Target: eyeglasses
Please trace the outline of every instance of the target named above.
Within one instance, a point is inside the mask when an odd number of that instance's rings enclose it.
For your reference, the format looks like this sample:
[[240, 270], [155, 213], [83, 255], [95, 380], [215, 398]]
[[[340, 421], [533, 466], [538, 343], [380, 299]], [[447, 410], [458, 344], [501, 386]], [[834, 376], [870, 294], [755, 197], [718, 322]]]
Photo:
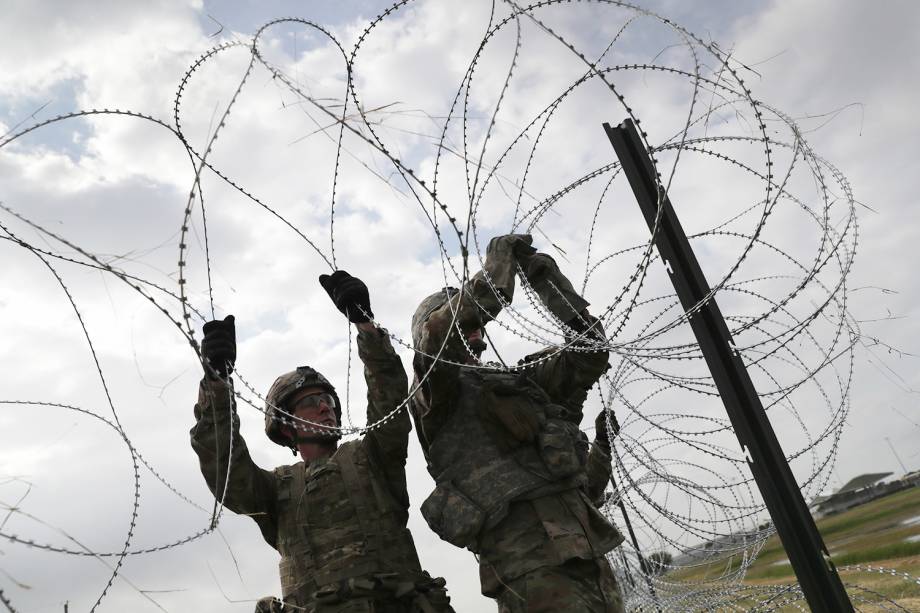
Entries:
[[329, 408], [334, 409], [336, 405], [333, 396], [328, 393], [319, 393], [301, 397], [295, 404], [290, 407], [291, 412], [299, 408], [316, 408], [320, 406], [320, 403], [325, 403]]

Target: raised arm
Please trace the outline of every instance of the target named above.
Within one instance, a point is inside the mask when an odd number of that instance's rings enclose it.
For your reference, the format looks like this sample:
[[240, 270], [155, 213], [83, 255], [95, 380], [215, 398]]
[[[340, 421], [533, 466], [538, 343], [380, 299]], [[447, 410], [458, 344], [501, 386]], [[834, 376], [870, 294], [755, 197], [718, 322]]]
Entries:
[[581, 422], [583, 405], [587, 397], [587, 393], [607, 369], [609, 353], [605, 346], [604, 331], [600, 321], [587, 312], [588, 302], [575, 291], [571, 283], [563, 274], [554, 260], [546, 254], [538, 253], [526, 259], [522, 264], [526, 278], [550, 312], [566, 326], [566, 342], [573, 345], [572, 349], [561, 351], [559, 347], [550, 347], [524, 358], [521, 363], [534, 362], [527, 372], [550, 396], [555, 402], [564, 406], [570, 411], [570, 419], [577, 424]]
[[[251, 457], [245, 442], [239, 432], [239, 419], [236, 410], [232, 381], [229, 377], [235, 357], [235, 344], [232, 315], [223, 321], [206, 323], [205, 338], [202, 343], [202, 355], [212, 366], [200, 383], [198, 401], [193, 409], [196, 423], [190, 431], [192, 448], [198, 456], [203, 477], [214, 496], [233, 512], [248, 515], [256, 521], [266, 541], [275, 547], [277, 529], [274, 505], [276, 485], [273, 473], [257, 466]], [[229, 465], [229, 481], [226, 475]]]
[[386, 332], [369, 324], [357, 324], [359, 328], [357, 340], [359, 356], [364, 365], [364, 373], [367, 386], [367, 424], [381, 422], [379, 426], [365, 435], [364, 441], [372, 447], [374, 455], [385, 473], [392, 490], [408, 509], [409, 504], [405, 470], [411, 421], [406, 406], [393, 413], [406, 398], [408, 391], [408, 380], [404, 366], [393, 348]]
[[518, 263], [527, 261], [537, 252], [532, 246], [532, 236], [524, 234], [510, 234], [492, 238], [487, 248], [482, 270], [470, 279], [470, 296], [480, 307], [481, 324], [484, 325], [496, 318], [503, 307], [503, 301], [508, 304], [512, 301], [515, 289], [515, 279]]
[[359, 279], [340, 269], [331, 275], [320, 275], [320, 282], [335, 305], [358, 329], [357, 343], [359, 356], [363, 363], [368, 397], [367, 418], [368, 424], [383, 422], [365, 435], [364, 441], [371, 446], [373, 455], [386, 475], [393, 491], [408, 507], [405, 470], [409, 435], [411, 424], [407, 409], [392, 413], [406, 397], [408, 390], [408, 382], [406, 372], [385, 331], [377, 328], [370, 321], [372, 315], [368, 287]]
[[[488, 246], [483, 267], [461, 290], [447, 289], [426, 298], [416, 311], [412, 327], [413, 340], [417, 353], [413, 362], [416, 379], [427, 374], [436, 354], [454, 363], [473, 362], [486, 347], [481, 335], [483, 326], [497, 317], [504, 305], [513, 299], [518, 260], [535, 253], [530, 235], [511, 234], [493, 238]], [[454, 395], [459, 366], [441, 361], [431, 372], [416, 397], [416, 403], [426, 415], [432, 406], [447, 407]]]

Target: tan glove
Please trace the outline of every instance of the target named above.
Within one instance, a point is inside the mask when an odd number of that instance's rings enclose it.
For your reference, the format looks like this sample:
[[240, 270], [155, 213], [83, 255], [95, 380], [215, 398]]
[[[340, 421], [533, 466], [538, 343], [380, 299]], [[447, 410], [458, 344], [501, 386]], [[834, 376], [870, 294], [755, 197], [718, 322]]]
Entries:
[[531, 246], [533, 241], [531, 235], [525, 234], [510, 234], [492, 238], [488, 246], [483, 270], [497, 289], [501, 290], [507, 300], [511, 300], [514, 292], [516, 268], [519, 262], [523, 265], [529, 257], [536, 253], [536, 249]]

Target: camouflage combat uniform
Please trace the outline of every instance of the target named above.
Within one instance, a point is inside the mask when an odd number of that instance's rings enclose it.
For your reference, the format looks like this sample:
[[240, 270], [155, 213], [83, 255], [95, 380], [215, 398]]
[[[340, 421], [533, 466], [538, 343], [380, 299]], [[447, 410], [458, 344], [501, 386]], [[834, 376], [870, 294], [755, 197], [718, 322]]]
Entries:
[[[585, 343], [578, 351], [549, 348], [523, 361], [541, 360], [536, 365], [514, 372], [437, 363], [412, 400], [411, 409], [436, 488], [421, 507], [429, 526], [444, 540], [478, 553], [482, 594], [498, 599], [500, 612], [622, 612], [621, 595], [605, 555], [624, 539], [598, 510], [611, 473], [610, 457], [596, 446], [591, 446], [578, 427], [587, 393], [607, 368], [608, 351]], [[413, 364], [417, 382], [425, 375], [443, 344], [442, 356], [461, 363], [469, 354], [451, 323], [455, 310], [465, 332], [494, 319], [502, 306], [481, 270], [462, 292], [444, 290], [425, 299], [413, 319], [413, 339], [418, 350]], [[547, 308], [562, 321], [570, 321], [578, 312], [600, 339], [599, 322], [584, 311], [586, 304], [548, 256], [536, 254], [528, 279]], [[484, 272], [509, 303], [514, 292], [514, 257], [494, 247], [496, 239], [492, 240]], [[529, 415], [536, 416], [532, 437], [520, 422]]]
[[[403, 410], [361, 439], [344, 443], [328, 458], [265, 470], [255, 465], [241, 436], [231, 388], [222, 380], [203, 379], [200, 386], [199, 399], [194, 411], [197, 422], [191, 431], [192, 446], [200, 460], [201, 471], [216, 498], [221, 499], [226, 478], [227, 456], [232, 434], [231, 469], [224, 504], [230, 510], [254, 518], [265, 540], [281, 554], [280, 571], [285, 612], [301, 611], [324, 613], [404, 613], [422, 611], [427, 613], [451, 611], [442, 579], [433, 579], [421, 569], [412, 536], [406, 527], [409, 503], [405, 470], [410, 420]], [[358, 352], [364, 364], [368, 391], [368, 421], [374, 423], [389, 413], [404, 399], [407, 387], [406, 374], [386, 335], [378, 330], [358, 332]], [[274, 611], [280, 608], [263, 598], [257, 610]]]

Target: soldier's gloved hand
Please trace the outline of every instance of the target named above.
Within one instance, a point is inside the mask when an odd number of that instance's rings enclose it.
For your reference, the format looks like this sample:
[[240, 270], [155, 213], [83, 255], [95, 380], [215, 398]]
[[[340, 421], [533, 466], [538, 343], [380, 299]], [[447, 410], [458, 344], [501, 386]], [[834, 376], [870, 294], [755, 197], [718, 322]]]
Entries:
[[232, 373], [236, 357], [235, 320], [234, 315], [229, 315], [222, 320], [216, 320], [205, 323], [202, 330], [204, 335], [201, 345], [201, 356], [213, 369], [223, 377]]
[[338, 270], [329, 275], [319, 275], [319, 282], [330, 297], [338, 310], [344, 314], [351, 323], [367, 323], [373, 315], [370, 305], [369, 292], [365, 283], [343, 270]]
[[531, 245], [532, 236], [524, 234], [509, 234], [492, 238], [486, 250], [486, 259], [483, 265], [483, 272], [486, 273], [492, 285], [504, 295], [504, 299], [510, 301], [514, 295], [515, 278], [518, 262], [523, 266], [527, 259], [537, 252]]
[[[607, 410], [602, 410], [595, 420], [595, 444], [609, 455], [611, 451], [610, 434], [607, 425]], [[614, 414], [610, 412], [612, 433], [615, 437], [619, 431], [619, 425]]]
[[492, 238], [487, 248], [487, 257], [503, 257], [513, 261], [519, 259], [525, 259], [530, 256], [534, 255], [537, 251], [532, 245], [533, 240], [531, 235], [527, 234], [509, 234]]

